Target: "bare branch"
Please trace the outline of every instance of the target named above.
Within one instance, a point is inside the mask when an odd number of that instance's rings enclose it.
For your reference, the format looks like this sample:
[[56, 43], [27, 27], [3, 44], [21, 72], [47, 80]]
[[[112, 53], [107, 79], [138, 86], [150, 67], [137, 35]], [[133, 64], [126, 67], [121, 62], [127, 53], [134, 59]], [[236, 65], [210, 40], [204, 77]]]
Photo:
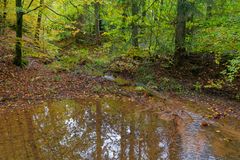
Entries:
[[28, 10], [31, 6], [34, 0], [31, 0], [31, 1], [28, 6], [27, 8]]

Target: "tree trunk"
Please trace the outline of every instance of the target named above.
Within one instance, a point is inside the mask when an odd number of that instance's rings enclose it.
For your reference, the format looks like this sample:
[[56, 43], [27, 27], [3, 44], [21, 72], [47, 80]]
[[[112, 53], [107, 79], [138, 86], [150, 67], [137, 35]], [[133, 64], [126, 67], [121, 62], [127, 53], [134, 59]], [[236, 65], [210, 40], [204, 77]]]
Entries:
[[97, 2], [94, 4], [95, 12], [95, 32], [96, 38], [95, 36], [96, 40], [96, 44], [99, 45], [100, 43], [100, 4], [101, 3]]
[[132, 46], [138, 48], [139, 45], [138, 40], [138, 36], [139, 28], [136, 21], [135, 22], [136, 17], [138, 14], [139, 10], [137, 0], [132, 0], [132, 14], [133, 18], [132, 25]]
[[186, 0], [178, 0], [177, 7], [177, 22], [175, 32], [175, 57], [174, 55], [175, 60], [175, 64], [177, 65], [184, 60], [184, 56], [186, 51], [185, 45], [186, 29], [186, 10], [185, 6]]
[[18, 66], [22, 66], [22, 36], [23, 20], [23, 15], [22, 0], [16, 0], [16, 14], [17, 18], [16, 35], [16, 48], [15, 55], [16, 53], [14, 60], [14, 64]]
[[[38, 41], [39, 41], [40, 32], [42, 19], [42, 13], [43, 9], [41, 8], [39, 11], [38, 15], [36, 28], [35, 33], [35, 40]], [[40, 6], [43, 6], [44, 2], [44, 0], [40, 0]]]

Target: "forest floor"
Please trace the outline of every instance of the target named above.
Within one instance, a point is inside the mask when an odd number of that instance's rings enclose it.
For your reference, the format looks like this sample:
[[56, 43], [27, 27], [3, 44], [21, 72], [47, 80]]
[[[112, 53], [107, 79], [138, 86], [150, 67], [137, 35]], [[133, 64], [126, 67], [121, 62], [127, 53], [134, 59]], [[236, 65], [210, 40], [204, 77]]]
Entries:
[[[44, 65], [40, 59], [34, 58], [28, 58], [29, 63], [27, 67], [23, 68], [19, 68], [12, 64], [13, 55], [13, 51], [4, 47], [0, 47], [0, 67], [0, 106], [9, 108], [22, 107], [33, 105], [49, 100], [56, 99], [68, 99], [99, 96], [113, 95], [129, 97], [135, 101], [143, 103], [147, 103], [147, 99], [150, 97], [148, 93], [144, 91], [142, 92], [126, 89], [114, 82], [106, 80], [103, 76], [90, 76], [82, 73], [68, 72], [67, 71], [55, 72], [45, 65]], [[230, 100], [226, 97], [219, 97], [202, 94], [190, 94], [180, 95], [173, 92], [164, 92], [163, 99], [181, 99], [181, 101], [190, 100], [202, 105], [207, 104], [212, 106], [212, 108], [218, 111], [218, 116], [224, 115], [226, 111], [231, 111], [232, 116], [240, 118], [240, 113], [239, 102]], [[165, 76], [168, 74], [163, 71], [159, 70], [160, 74]]]

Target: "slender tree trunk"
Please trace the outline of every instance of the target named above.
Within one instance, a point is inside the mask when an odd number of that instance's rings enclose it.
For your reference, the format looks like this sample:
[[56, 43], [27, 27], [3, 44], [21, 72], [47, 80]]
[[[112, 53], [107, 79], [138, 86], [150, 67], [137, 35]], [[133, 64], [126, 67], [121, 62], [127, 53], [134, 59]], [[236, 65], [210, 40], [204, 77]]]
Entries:
[[178, 0], [177, 7], [177, 22], [175, 32], [175, 57], [174, 55], [175, 60], [175, 64], [177, 65], [184, 60], [184, 56], [186, 51], [185, 45], [186, 29], [186, 10], [185, 6], [186, 0]]
[[132, 46], [138, 48], [139, 44], [138, 42], [138, 38], [139, 28], [137, 22], [136, 23], [135, 19], [138, 14], [139, 10], [137, 0], [132, 0], [132, 14], [133, 18], [132, 25]]
[[97, 2], [94, 4], [95, 12], [95, 32], [96, 38], [95, 36], [96, 40], [96, 44], [99, 45], [100, 43], [100, 4], [101, 3]]
[[22, 36], [23, 20], [23, 15], [22, 0], [16, 0], [16, 14], [17, 18], [16, 35], [16, 47], [14, 63], [15, 65], [20, 66], [22, 65]]
[[[36, 28], [35, 33], [35, 40], [38, 41], [39, 39], [41, 26], [42, 18], [42, 13], [43, 9], [41, 8], [39, 11], [38, 15]], [[40, 6], [43, 6], [44, 2], [44, 0], [40, 0]]]

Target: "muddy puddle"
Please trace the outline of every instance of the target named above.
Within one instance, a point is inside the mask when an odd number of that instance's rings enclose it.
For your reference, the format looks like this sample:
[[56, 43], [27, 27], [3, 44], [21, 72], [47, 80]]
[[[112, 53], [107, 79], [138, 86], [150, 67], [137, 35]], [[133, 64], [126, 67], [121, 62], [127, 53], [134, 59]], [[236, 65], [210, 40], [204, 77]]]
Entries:
[[[130, 100], [121, 98], [105, 98], [97, 100], [86, 99], [74, 100], [67, 100], [48, 102], [41, 105], [24, 110], [23, 109], [5, 110], [0, 110], [0, 160], [36, 160], [40, 159], [47, 160], [74, 160], [83, 159], [90, 160], [94, 159], [99, 160], [104, 159], [122, 159], [165, 160], [235, 160], [240, 159], [240, 134], [238, 129], [233, 127], [229, 123], [207, 122], [212, 125], [203, 128], [201, 124], [204, 119], [201, 115], [187, 110], [178, 114], [179, 116], [175, 113], [170, 116], [166, 113], [144, 110], [144, 106], [138, 105], [134, 102]], [[239, 122], [236, 120], [228, 120], [232, 123], [234, 121]], [[180, 118], [182, 116], [187, 118]]]

